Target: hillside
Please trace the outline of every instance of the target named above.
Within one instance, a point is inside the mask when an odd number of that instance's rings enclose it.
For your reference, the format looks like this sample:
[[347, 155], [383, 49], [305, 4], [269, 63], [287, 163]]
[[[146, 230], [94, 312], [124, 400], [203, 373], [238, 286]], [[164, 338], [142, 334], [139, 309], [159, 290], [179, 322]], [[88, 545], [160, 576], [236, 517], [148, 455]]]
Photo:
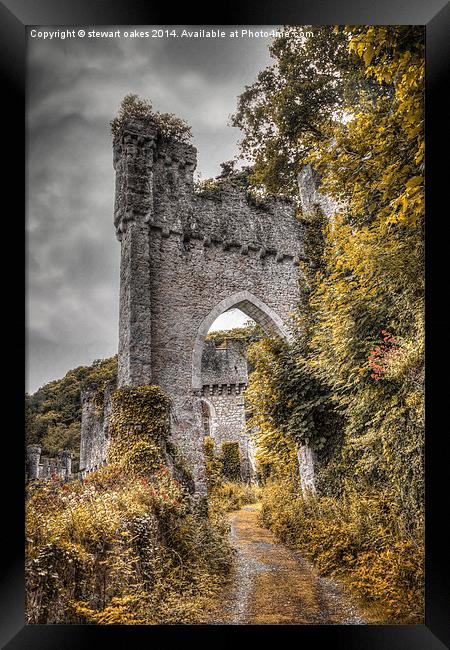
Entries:
[[73, 454], [74, 472], [78, 469], [81, 426], [81, 389], [86, 386], [97, 386], [114, 378], [117, 374], [117, 356], [102, 360], [95, 360], [90, 366], [80, 366], [70, 371], [61, 379], [47, 383], [32, 394], [25, 394], [26, 444], [40, 444], [45, 455], [53, 455], [63, 449], [70, 449]]

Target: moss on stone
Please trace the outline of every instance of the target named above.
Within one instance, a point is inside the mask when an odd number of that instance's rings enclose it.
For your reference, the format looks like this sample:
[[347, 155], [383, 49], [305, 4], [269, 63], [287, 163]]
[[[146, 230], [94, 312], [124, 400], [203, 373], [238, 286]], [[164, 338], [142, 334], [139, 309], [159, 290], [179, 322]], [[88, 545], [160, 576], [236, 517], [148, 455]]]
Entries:
[[138, 475], [154, 473], [163, 462], [163, 446], [169, 434], [169, 399], [159, 386], [148, 386], [128, 387], [120, 388], [112, 394], [112, 415], [109, 429], [111, 437], [111, 442], [108, 449], [108, 462], [114, 465], [118, 465]]

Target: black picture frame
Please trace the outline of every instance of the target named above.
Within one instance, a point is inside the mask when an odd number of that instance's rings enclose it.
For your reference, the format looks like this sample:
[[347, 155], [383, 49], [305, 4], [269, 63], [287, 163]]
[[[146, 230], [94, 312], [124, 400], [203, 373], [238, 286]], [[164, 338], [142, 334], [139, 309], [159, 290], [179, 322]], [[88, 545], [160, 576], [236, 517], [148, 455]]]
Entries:
[[[361, 650], [436, 650], [450, 646], [450, 605], [448, 571], [448, 535], [440, 525], [448, 520], [446, 471], [449, 448], [445, 414], [449, 396], [448, 381], [441, 380], [439, 370], [445, 367], [444, 358], [450, 325], [446, 314], [448, 266], [445, 205], [449, 201], [445, 176], [448, 166], [444, 141], [447, 117], [445, 98], [448, 87], [450, 7], [444, 0], [383, 0], [376, 3], [370, 0], [311, 0], [258, 4], [228, 2], [220, 15], [212, 16], [207, 9], [185, 4], [178, 8], [135, 0], [76, 0], [8, 0], [0, 3], [0, 58], [4, 116], [2, 126], [2, 158], [5, 163], [3, 199], [11, 199], [11, 208], [3, 206], [4, 262], [3, 299], [7, 315], [8, 339], [4, 346], [4, 369], [9, 381], [3, 395], [3, 415], [7, 411], [13, 416], [8, 426], [3, 418], [3, 449], [2, 477], [6, 479], [2, 494], [3, 545], [2, 558], [6, 566], [2, 576], [0, 607], [2, 646], [9, 650], [86, 648], [102, 643], [124, 644], [153, 643], [159, 638], [167, 645], [178, 639], [189, 644], [200, 637], [227, 642], [236, 634], [241, 642], [251, 642], [254, 626], [166, 626], [150, 627], [104, 626], [25, 626], [24, 545], [24, 438], [22, 431], [23, 381], [21, 358], [25, 330], [21, 307], [12, 307], [22, 296], [24, 260], [22, 215], [25, 211], [26, 188], [24, 176], [25, 135], [24, 122], [26, 66], [26, 28], [33, 25], [168, 25], [173, 24], [208, 25], [253, 24], [266, 25], [297, 24], [418, 24], [426, 26], [427, 59], [426, 122], [426, 196], [427, 304], [426, 348], [427, 352], [426, 497], [426, 612], [424, 625], [293, 626], [264, 626], [263, 637], [281, 643], [289, 633], [295, 645], [322, 644], [326, 647]], [[6, 506], [11, 505], [10, 514], [6, 515]]]

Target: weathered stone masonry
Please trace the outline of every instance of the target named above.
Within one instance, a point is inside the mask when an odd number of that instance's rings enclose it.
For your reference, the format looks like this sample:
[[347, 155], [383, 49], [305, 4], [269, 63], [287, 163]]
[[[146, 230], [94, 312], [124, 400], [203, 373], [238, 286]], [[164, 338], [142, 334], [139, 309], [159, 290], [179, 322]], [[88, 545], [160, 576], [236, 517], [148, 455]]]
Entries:
[[201, 368], [201, 399], [208, 414], [208, 433], [214, 440], [216, 453], [220, 453], [222, 444], [227, 441], [239, 441], [241, 457], [241, 474], [244, 479], [248, 480], [252, 478], [254, 465], [253, 450], [246, 430], [244, 392], [248, 382], [248, 372], [245, 342], [228, 339], [220, 346], [216, 346], [215, 341], [206, 341], [203, 350]]
[[82, 405], [82, 417], [81, 434], [80, 457], [79, 469], [82, 475], [95, 470], [106, 464], [107, 452], [109, 441], [108, 429], [109, 425], [109, 419], [111, 412], [111, 396], [116, 388], [116, 381], [110, 381], [101, 391], [101, 397], [100, 406], [96, 397], [98, 393], [98, 388], [88, 388], [82, 391], [81, 397]]
[[201, 355], [204, 336], [219, 304], [226, 310], [236, 305], [271, 333], [289, 336], [289, 318], [298, 300], [298, 261], [302, 254], [303, 231], [291, 202], [274, 198], [259, 207], [250, 202], [244, 189], [224, 182], [217, 197], [198, 196], [194, 190], [193, 175], [196, 164], [196, 149], [190, 145], [161, 139], [155, 124], [147, 120], [129, 120], [114, 141], [114, 165], [116, 172], [116, 195], [114, 221], [121, 246], [121, 272], [118, 386], [157, 383], [171, 396], [173, 402], [172, 437], [192, 466], [199, 491], [204, 490], [203, 443], [201, 416], [201, 383], [195, 379], [195, 362]]
[[[203, 435], [210, 434], [216, 443], [216, 452], [220, 454], [222, 442], [237, 440], [240, 444], [243, 478], [250, 479], [252, 475], [253, 458], [248, 455], [253, 451], [245, 430], [244, 391], [248, 382], [247, 362], [245, 344], [228, 339], [224, 345], [218, 348], [213, 341], [205, 341], [201, 367], [201, 402], [205, 405], [208, 415], [208, 432], [203, 425]], [[82, 391], [82, 427], [80, 457], [80, 470], [83, 476], [106, 464], [109, 435], [108, 429], [111, 410], [111, 394], [116, 388], [116, 381], [110, 381], [104, 389], [89, 388]]]
[[29, 481], [40, 479], [45, 480], [54, 477], [64, 481], [73, 478], [72, 471], [72, 453], [68, 450], [63, 450], [58, 452], [56, 458], [53, 458], [41, 455], [41, 446], [32, 444], [27, 446], [26, 473], [26, 480]]
[[[205, 360], [205, 336], [217, 316], [235, 306], [261, 325], [270, 334], [290, 339], [290, 316], [298, 303], [298, 261], [303, 258], [304, 226], [296, 219], [294, 204], [282, 199], [272, 197], [259, 206], [250, 200], [245, 188], [235, 183], [232, 176], [222, 179], [214, 196], [202, 196], [194, 191], [193, 175], [196, 165], [196, 149], [190, 145], [162, 138], [155, 124], [145, 118], [126, 121], [115, 140], [113, 161], [116, 174], [114, 222], [121, 247], [118, 386], [158, 383], [172, 399], [171, 437], [192, 468], [198, 493], [205, 493], [203, 441], [202, 401], [206, 401], [216, 418], [215, 429], [216, 441], [233, 438], [240, 441], [242, 452], [249, 446], [242, 433], [244, 421], [243, 391], [247, 381], [246, 371], [221, 368], [227, 376], [213, 378]], [[89, 471], [105, 461], [107, 443], [107, 426], [92, 409], [91, 396], [84, 395], [81, 471]], [[304, 203], [317, 203], [315, 178], [305, 178]], [[311, 454], [301, 453], [298, 458], [313, 488], [313, 471]]]

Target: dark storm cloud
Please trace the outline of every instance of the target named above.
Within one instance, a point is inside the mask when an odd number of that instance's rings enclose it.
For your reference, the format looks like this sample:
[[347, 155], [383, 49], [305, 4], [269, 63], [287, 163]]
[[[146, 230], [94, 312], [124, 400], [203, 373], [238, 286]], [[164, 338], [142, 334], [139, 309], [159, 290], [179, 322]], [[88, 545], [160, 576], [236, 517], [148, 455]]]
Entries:
[[61, 376], [71, 368], [115, 353], [117, 349], [119, 245], [115, 238], [112, 222], [114, 182], [109, 122], [125, 94], [132, 92], [151, 100], [155, 109], [179, 115], [191, 125], [198, 150], [198, 170], [203, 178], [217, 175], [220, 162], [235, 157], [240, 134], [226, 124], [236, 105], [236, 97], [270, 61], [267, 49], [268, 39], [249, 40], [147, 39], [94, 40], [86, 39], [44, 41], [28, 38], [27, 132], [27, 191], [28, 261], [27, 295], [28, 349], [27, 380], [28, 390], [33, 391], [47, 381]]

